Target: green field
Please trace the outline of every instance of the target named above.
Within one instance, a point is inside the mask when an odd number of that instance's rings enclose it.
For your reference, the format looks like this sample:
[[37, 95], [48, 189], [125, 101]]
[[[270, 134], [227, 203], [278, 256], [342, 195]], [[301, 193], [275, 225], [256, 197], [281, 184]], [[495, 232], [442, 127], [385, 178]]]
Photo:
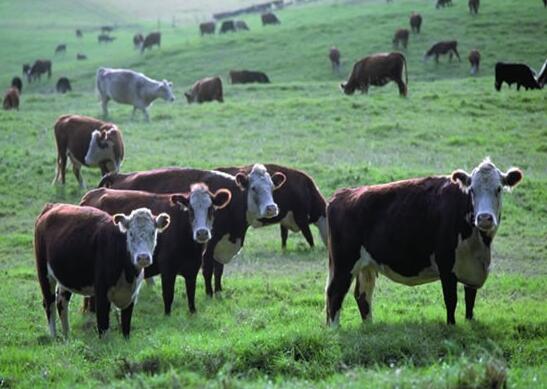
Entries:
[[[24, 85], [20, 111], [0, 112], [0, 387], [350, 387], [483, 388], [506, 382], [511, 388], [547, 388], [547, 95], [545, 91], [494, 90], [493, 65], [499, 60], [529, 63], [536, 71], [546, 58], [547, 11], [540, 0], [484, 0], [476, 17], [468, 14], [466, 0], [454, 0], [455, 6], [437, 11], [432, 0], [319, 1], [278, 11], [281, 26], [262, 28], [258, 15], [245, 16], [251, 32], [199, 38], [197, 22], [205, 19], [211, 2], [186, 2], [176, 15], [181, 22], [173, 29], [168, 11], [155, 14], [133, 2], [52, 0], [41, 2], [29, 1], [0, 2], [0, 50], [3, 54], [0, 84], [7, 88], [12, 77], [21, 73], [21, 65], [40, 57], [53, 59], [53, 79]], [[346, 299], [339, 330], [324, 326], [324, 289], [327, 272], [327, 250], [321, 245], [310, 251], [301, 235], [290, 234], [287, 252], [281, 252], [278, 227], [249, 230], [243, 252], [226, 267], [222, 297], [206, 298], [202, 278], [198, 278], [197, 315], [188, 314], [182, 279], [178, 282], [172, 316], [164, 318], [160, 284], [143, 287], [134, 312], [131, 340], [124, 340], [113, 312], [111, 332], [102, 340], [97, 337], [94, 317], [80, 313], [81, 297], [71, 299], [71, 336], [67, 341], [50, 339], [35, 270], [32, 243], [34, 220], [45, 202], [77, 203], [82, 195], [69, 167], [65, 188], [51, 186], [55, 168], [55, 149], [52, 126], [58, 115], [70, 113], [100, 116], [100, 107], [93, 86], [97, 66], [128, 67], [174, 83], [175, 104], [158, 101], [150, 108], [150, 123], [131, 117], [131, 107], [110, 103], [110, 117], [124, 132], [126, 155], [122, 172], [168, 166], [213, 167], [273, 162], [305, 170], [313, 176], [325, 197], [330, 197], [337, 188], [385, 182], [414, 176], [448, 174], [459, 167], [469, 171], [488, 155], [503, 170], [516, 165], [524, 171], [524, 181], [504, 198], [503, 221], [495, 241], [491, 276], [478, 294], [474, 322], [465, 322], [462, 287], [455, 327], [447, 327], [440, 283], [409, 288], [379, 277], [374, 297], [374, 322], [362, 324], [351, 292]], [[390, 50], [394, 29], [407, 26], [412, 9], [424, 15], [423, 34], [411, 36], [408, 49], [409, 98], [399, 98], [395, 84], [370, 90], [368, 95], [344, 96], [338, 87], [357, 59], [374, 52]], [[224, 79], [225, 104], [187, 105], [183, 93], [198, 78], [219, 74]], [[422, 55], [433, 42], [444, 39], [458, 39], [462, 62], [422, 63]], [[227, 71], [237, 68], [262, 70], [271, 77], [271, 85], [231, 86], [228, 82]], [[162, 47], [141, 56], [132, 46], [132, 34], [155, 30], [161, 16]], [[113, 44], [100, 46], [96, 39], [98, 25], [118, 24]], [[471, 48], [479, 48], [483, 59], [478, 77], [470, 77], [466, 56]], [[342, 52], [342, 73], [332, 74], [326, 53], [335, 44]], [[64, 96], [53, 93], [56, 79], [64, 74], [71, 79], [74, 91]], [[100, 180], [99, 171], [82, 170], [89, 188]], [[66, 55], [52, 55], [58, 42], [69, 45]], [[79, 42], [73, 29], [82, 27], [85, 37]], [[75, 61], [76, 52], [86, 53], [89, 61]]]

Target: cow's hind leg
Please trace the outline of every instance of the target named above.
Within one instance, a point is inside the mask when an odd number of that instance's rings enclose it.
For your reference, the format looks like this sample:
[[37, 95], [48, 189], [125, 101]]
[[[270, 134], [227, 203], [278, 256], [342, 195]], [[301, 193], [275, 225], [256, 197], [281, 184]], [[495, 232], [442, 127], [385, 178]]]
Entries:
[[43, 296], [43, 305], [46, 315], [50, 332], [51, 337], [56, 338], [56, 314], [55, 303], [56, 299], [55, 295], [56, 283], [55, 279], [46, 274], [39, 274], [41, 288]]
[[327, 282], [326, 299], [326, 305], [327, 325], [336, 326], [339, 324], [339, 320], [340, 312], [344, 298], [351, 284], [352, 278], [350, 271], [340, 271], [329, 269], [329, 278]]
[[150, 118], [149, 120], [149, 115], [147, 110], [146, 108], [142, 108], [143, 113], [144, 117], [144, 120], [147, 122], [149, 122]]
[[402, 79], [399, 78], [394, 81], [397, 83], [399, 90], [400, 97], [401, 96], [406, 97], [407, 95], [407, 88], [405, 84], [402, 80]]
[[461, 59], [458, 52], [456, 48], [454, 48], [453, 51], [457, 58], [460, 63], [461, 61]]
[[78, 164], [73, 162], [73, 172], [79, 184], [80, 189], [85, 189], [85, 183], [82, 177], [81, 172], [81, 165]]
[[173, 301], [174, 297], [174, 293], [176, 277], [176, 272], [171, 270], [167, 271], [162, 271], [161, 275], [162, 293], [164, 305], [164, 315], [170, 315]]
[[68, 312], [69, 303], [72, 293], [60, 286], [57, 289], [56, 302], [58, 313], [61, 320], [63, 334], [66, 340], [68, 336], [69, 331]]
[[368, 320], [372, 320], [372, 298], [375, 285], [375, 282], [377, 275], [376, 271], [370, 268], [368, 268], [360, 271], [357, 275], [354, 295], [363, 321]]
[[131, 321], [134, 305], [133, 301], [130, 305], [121, 311], [121, 324], [123, 336], [126, 338], [129, 338], [131, 326]]
[[466, 313], [466, 319], [468, 320], [472, 320], [473, 318], [473, 312], [477, 291], [478, 290], [467, 286], [464, 289], [465, 293]]
[[105, 96], [101, 96], [101, 104], [103, 115], [104, 118], [108, 117], [108, 104], [109, 98]]

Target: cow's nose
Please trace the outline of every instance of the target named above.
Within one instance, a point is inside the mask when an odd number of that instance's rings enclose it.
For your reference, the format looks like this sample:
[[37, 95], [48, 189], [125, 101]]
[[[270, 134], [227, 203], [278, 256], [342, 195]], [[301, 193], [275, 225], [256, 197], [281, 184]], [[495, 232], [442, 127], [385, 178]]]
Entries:
[[266, 206], [266, 217], [272, 218], [273, 217], [277, 216], [278, 212], [278, 208], [277, 205], [273, 204], [269, 204], [271, 205]]
[[492, 228], [494, 224], [494, 218], [492, 214], [488, 213], [484, 213], [477, 215], [477, 224], [479, 228], [488, 229]]
[[141, 268], [147, 267], [147, 266], [151, 265], [152, 261], [152, 259], [150, 255], [148, 254], [138, 254], [137, 257], [137, 266]]
[[202, 228], [198, 230], [197, 230], [195, 234], [195, 240], [199, 243], [204, 243], [210, 240], [211, 236], [210, 232], [208, 229]]

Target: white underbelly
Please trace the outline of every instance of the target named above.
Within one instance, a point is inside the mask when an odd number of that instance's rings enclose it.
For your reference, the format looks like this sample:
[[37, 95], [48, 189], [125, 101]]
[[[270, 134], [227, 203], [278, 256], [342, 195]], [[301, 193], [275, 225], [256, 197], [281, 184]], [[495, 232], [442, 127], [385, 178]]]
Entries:
[[240, 238], [236, 239], [236, 242], [234, 243], [229, 240], [229, 234], [225, 234], [216, 244], [213, 252], [213, 256], [215, 260], [223, 264], [229, 263], [240, 251], [242, 246]]
[[488, 277], [491, 257], [490, 248], [484, 244], [477, 229], [474, 229], [471, 237], [465, 240], [460, 239], [455, 252], [455, 262], [453, 271], [459, 281], [467, 285], [479, 288], [483, 285]]
[[134, 278], [133, 282], [128, 283], [125, 276], [125, 272], [122, 271], [120, 277], [115, 285], [108, 289], [107, 296], [110, 302], [120, 309], [124, 309], [137, 299], [138, 293], [143, 281], [144, 277], [144, 272], [145, 271], [141, 270], [138, 276]]
[[286, 215], [280, 222], [280, 224], [293, 232], [298, 232], [301, 230], [300, 229], [296, 223], [294, 217], [294, 215], [292, 211], [288, 211]]

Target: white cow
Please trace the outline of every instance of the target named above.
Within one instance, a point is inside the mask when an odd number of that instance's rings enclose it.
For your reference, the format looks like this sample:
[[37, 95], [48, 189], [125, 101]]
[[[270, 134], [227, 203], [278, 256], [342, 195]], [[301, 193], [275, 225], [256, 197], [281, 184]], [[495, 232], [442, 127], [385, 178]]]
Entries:
[[97, 69], [96, 82], [96, 87], [100, 97], [104, 117], [108, 116], [107, 103], [111, 99], [119, 103], [133, 105], [133, 117], [137, 109], [142, 110], [146, 121], [150, 120], [147, 109], [156, 98], [162, 98], [167, 101], [173, 102], [175, 97], [172, 91], [172, 83], [166, 80], [158, 81], [149, 78], [141, 73], [126, 69], [101, 68]]

